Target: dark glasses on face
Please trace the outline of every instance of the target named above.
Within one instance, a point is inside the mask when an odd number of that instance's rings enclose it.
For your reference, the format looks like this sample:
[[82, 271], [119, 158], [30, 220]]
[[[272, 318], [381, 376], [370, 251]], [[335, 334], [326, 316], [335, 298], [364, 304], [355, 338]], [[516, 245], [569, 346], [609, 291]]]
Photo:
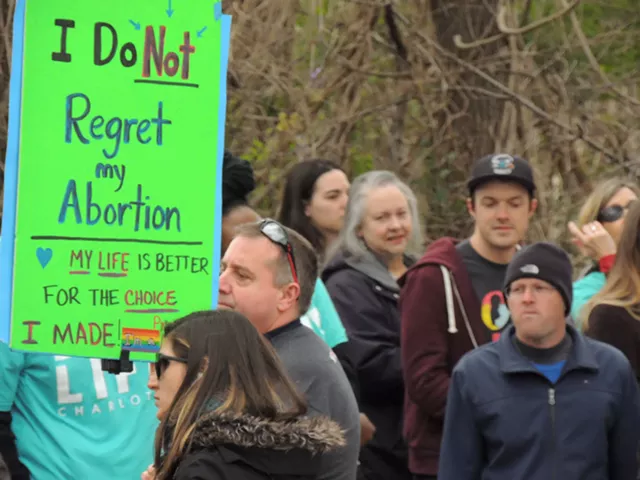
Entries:
[[295, 262], [293, 254], [293, 250], [286, 231], [284, 227], [279, 223], [270, 219], [265, 219], [260, 222], [260, 230], [262, 234], [266, 236], [269, 240], [283, 248], [283, 249], [287, 256], [289, 263], [294, 283], [298, 283], [297, 271], [295, 266]]
[[186, 364], [188, 363], [187, 359], [180, 358], [166, 355], [159, 353], [156, 360], [155, 364], [155, 368], [156, 374], [157, 379], [160, 379], [162, 375], [166, 370], [171, 362], [173, 361], [181, 363]]
[[624, 207], [620, 205], [613, 205], [603, 208], [599, 213], [597, 219], [600, 223], [609, 223], [614, 222], [622, 218], [633, 202]]

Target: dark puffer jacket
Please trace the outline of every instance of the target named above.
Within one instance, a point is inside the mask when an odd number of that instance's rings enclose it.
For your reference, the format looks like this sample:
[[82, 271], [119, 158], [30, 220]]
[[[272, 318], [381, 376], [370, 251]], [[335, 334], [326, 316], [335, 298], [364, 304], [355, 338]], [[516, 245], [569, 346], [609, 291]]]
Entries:
[[[366, 480], [410, 480], [413, 476], [409, 473], [407, 448], [402, 434], [403, 420], [404, 384], [401, 365], [400, 338], [401, 331], [398, 304], [400, 288], [384, 264], [373, 256], [358, 259], [336, 255], [321, 274], [349, 337], [349, 341], [344, 349], [336, 352], [344, 365], [344, 356], [348, 356], [349, 361], [355, 368], [361, 410], [377, 428], [373, 438], [361, 449], [359, 471]], [[408, 266], [414, 261], [407, 256], [405, 262]]]
[[196, 426], [189, 452], [180, 461], [174, 477], [177, 480], [299, 480], [316, 478], [320, 465], [319, 461], [323, 453], [345, 444], [343, 433], [337, 423], [322, 417], [304, 418], [288, 421], [270, 421], [248, 415], [238, 416], [222, 416], [212, 413], [202, 416]]

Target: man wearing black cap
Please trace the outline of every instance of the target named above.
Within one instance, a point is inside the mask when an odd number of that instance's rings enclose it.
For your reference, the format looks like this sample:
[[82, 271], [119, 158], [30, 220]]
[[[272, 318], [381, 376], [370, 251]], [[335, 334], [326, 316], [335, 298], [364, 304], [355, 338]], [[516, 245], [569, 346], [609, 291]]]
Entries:
[[535, 480], [631, 480], [636, 479], [638, 447], [640, 443], [640, 396], [634, 374], [626, 357], [615, 348], [582, 336], [565, 320], [572, 304], [572, 268], [567, 254], [555, 245], [542, 242], [530, 246], [517, 253], [507, 269], [504, 290], [513, 323], [496, 342], [466, 354], [454, 369], [448, 399], [439, 475], [440, 480], [520, 479]]
[[460, 241], [447, 236], [431, 244], [422, 259], [413, 266], [400, 281], [402, 288], [400, 297], [403, 367], [407, 392], [405, 403], [405, 433], [409, 446], [409, 466], [416, 479], [436, 479], [446, 401], [452, 368], [465, 353], [482, 344], [498, 339], [502, 331], [508, 326], [509, 313], [504, 302], [502, 287], [507, 267], [526, 233], [530, 219], [537, 207], [532, 169], [527, 161], [519, 157], [505, 154], [496, 154], [483, 157], [474, 163], [468, 185], [467, 207], [476, 224], [470, 238]]

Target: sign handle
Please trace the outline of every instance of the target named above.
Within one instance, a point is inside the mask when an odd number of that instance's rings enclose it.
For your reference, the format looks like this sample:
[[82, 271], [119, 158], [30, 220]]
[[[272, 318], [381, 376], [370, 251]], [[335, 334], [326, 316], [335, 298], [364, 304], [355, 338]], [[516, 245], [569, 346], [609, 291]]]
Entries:
[[133, 363], [129, 357], [129, 351], [122, 349], [119, 360], [105, 359], [101, 360], [102, 371], [105, 371], [112, 374], [117, 375], [121, 373], [131, 373], [133, 370]]

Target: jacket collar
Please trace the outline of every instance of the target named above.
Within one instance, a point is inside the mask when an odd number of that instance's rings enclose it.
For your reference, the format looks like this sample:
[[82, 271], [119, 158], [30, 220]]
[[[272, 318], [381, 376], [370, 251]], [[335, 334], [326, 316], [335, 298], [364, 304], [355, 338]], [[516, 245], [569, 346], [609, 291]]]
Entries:
[[[512, 337], [515, 333], [515, 327], [511, 325], [503, 333], [497, 343], [497, 347], [500, 360], [500, 367], [502, 372], [507, 374], [528, 372], [539, 373], [532, 363], [519, 352], [513, 343]], [[583, 369], [590, 370], [595, 372], [599, 369], [594, 355], [590, 350], [584, 337], [571, 325], [566, 325], [567, 333], [571, 335], [573, 344], [564, 368], [564, 372], [577, 369]]]
[[300, 417], [289, 420], [272, 420], [249, 415], [220, 414], [214, 411], [203, 415], [198, 419], [193, 436], [192, 445], [196, 448], [207, 448], [217, 445], [232, 445], [245, 448], [256, 447], [267, 449], [286, 451], [293, 449], [300, 449], [313, 453], [324, 453], [345, 445], [344, 435], [339, 425], [326, 417]]

